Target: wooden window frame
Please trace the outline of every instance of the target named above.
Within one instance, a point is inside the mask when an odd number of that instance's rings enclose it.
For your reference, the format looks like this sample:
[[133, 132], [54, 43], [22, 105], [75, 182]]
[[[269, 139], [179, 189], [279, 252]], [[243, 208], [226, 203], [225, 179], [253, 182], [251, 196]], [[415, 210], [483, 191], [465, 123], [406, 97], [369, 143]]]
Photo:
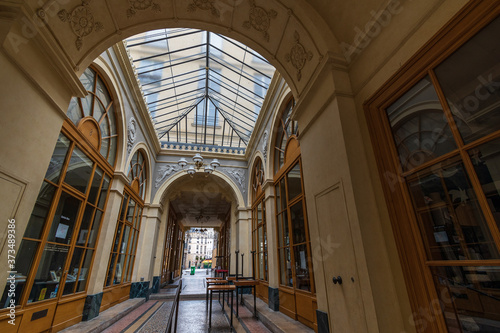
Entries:
[[[421, 329], [426, 332], [444, 332], [448, 330], [442, 312], [431, 307], [439, 298], [430, 270], [430, 266], [449, 265], [480, 265], [482, 261], [462, 261], [454, 263], [447, 261], [429, 261], [419, 228], [417, 219], [407, 184], [409, 177], [424, 169], [455, 156], [460, 158], [469, 177], [495, 242], [499, 245], [499, 235], [492, 226], [494, 219], [487, 205], [479, 182], [468, 157], [467, 150], [500, 136], [500, 131], [490, 134], [470, 144], [464, 145], [449, 109], [445, 107], [444, 112], [458, 147], [454, 150], [419, 166], [407, 172], [402, 172], [385, 109], [422, 79], [429, 74], [442, 105], [447, 105], [446, 100], [440, 88], [433, 70], [500, 14], [500, 5], [494, 0], [470, 1], [394, 75], [368, 100], [364, 104], [364, 108], [382, 187], [384, 193], [411, 307], [418, 318], [424, 308], [435, 316], [435, 320], [426, 320]], [[500, 260], [488, 260], [489, 265], [500, 265]]]

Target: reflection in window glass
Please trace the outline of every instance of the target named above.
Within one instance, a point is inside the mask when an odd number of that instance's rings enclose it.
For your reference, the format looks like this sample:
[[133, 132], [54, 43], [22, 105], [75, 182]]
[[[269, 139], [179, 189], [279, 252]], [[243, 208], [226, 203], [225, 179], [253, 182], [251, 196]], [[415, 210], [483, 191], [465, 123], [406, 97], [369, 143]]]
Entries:
[[454, 140], [444, 114], [436, 92], [428, 76], [419, 82], [401, 97], [386, 110], [388, 115], [399, 156], [399, 158], [404, 170], [410, 170], [428, 161], [451, 151], [456, 148]]
[[485, 196], [499, 229], [500, 229], [500, 139], [497, 139], [482, 145], [475, 149], [470, 150], [469, 154], [482, 187]]
[[294, 247], [295, 268], [296, 284], [296, 288], [308, 291], [311, 291], [311, 280], [310, 282], [308, 263], [309, 260], [307, 252], [307, 248], [306, 244], [302, 244]]
[[478, 204], [476, 196], [465, 173], [463, 164], [456, 162], [450, 166], [439, 169], [434, 167], [431, 173], [427, 172], [417, 180], [410, 183], [410, 187], [420, 222], [422, 236], [427, 244], [427, 248], [429, 259], [436, 260], [465, 260], [498, 259], [499, 255], [488, 227]]
[[298, 163], [287, 173], [288, 191], [288, 200], [292, 200], [298, 195], [302, 193], [300, 163]]
[[500, 299], [498, 295], [500, 291], [500, 267], [496, 266], [481, 266], [477, 267], [469, 266], [449, 266], [447, 267], [440, 266], [431, 268], [440, 302], [441, 308], [444, 314], [444, 318], [449, 328], [461, 328], [460, 332], [497, 332], [500, 325]]
[[64, 182], [78, 190], [83, 193], [86, 193], [87, 187], [91, 176], [94, 163], [77, 147], [75, 147], [71, 158], [68, 167]]
[[87, 280], [89, 271], [90, 271], [93, 254], [93, 250], [86, 249], [85, 257], [83, 261], [83, 264], [79, 272], [78, 279], [78, 283], [76, 292], [80, 292], [85, 290]]
[[73, 230], [76, 223], [76, 218], [78, 214], [81, 202], [81, 201], [71, 196], [67, 192], [62, 192], [57, 209], [54, 216], [48, 238], [48, 241], [64, 244], [70, 244], [73, 234]]
[[61, 280], [63, 277], [63, 272], [69, 248], [67, 246], [51, 244], [50, 243], [45, 246], [35, 278], [35, 282], [32, 286], [28, 301], [29, 303], [55, 298], [58, 292]]
[[[26, 280], [28, 276], [29, 272], [31, 266], [39, 243], [34, 241], [22, 240], [16, 256], [16, 266], [15, 281], [16, 291], [14, 299], [16, 305], [20, 305], [20, 299], [19, 295], [23, 295], [22, 294], [26, 285]], [[10, 301], [11, 297], [9, 296], [10, 290], [10, 283], [8, 283], [5, 288], [2, 297], [0, 301], [0, 308], [5, 308], [10, 305]]]
[[45, 178], [52, 182], [56, 184], [59, 182], [59, 176], [65, 160], [68, 149], [69, 149], [70, 141], [61, 133], [59, 137], [53, 152], [50, 162], [49, 166], [46, 173]]
[[40, 239], [43, 228], [45, 224], [45, 220], [49, 211], [50, 206], [56, 189], [56, 187], [44, 181], [41, 188], [36, 202], [30, 217], [27, 228], [26, 228], [24, 237], [27, 238]]
[[63, 295], [73, 294], [77, 283], [78, 276], [80, 264], [81, 262], [84, 249], [79, 247], [75, 247], [68, 272], [66, 275], [66, 279], [64, 287]]
[[465, 143], [469, 143], [495, 131], [500, 128], [500, 63], [500, 49], [498, 45], [498, 34], [500, 30], [500, 18], [497, 18], [454, 53], [434, 70], [452, 112], [458, 128]]

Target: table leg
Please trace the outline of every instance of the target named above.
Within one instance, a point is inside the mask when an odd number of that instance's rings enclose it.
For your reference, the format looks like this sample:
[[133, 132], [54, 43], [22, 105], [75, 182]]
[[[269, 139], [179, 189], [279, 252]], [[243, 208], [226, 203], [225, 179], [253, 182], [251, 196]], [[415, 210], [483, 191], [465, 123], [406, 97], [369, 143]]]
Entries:
[[209, 328], [211, 328], [211, 323], [212, 307], [212, 298], [213, 292], [211, 289], [210, 294], [210, 304], [209, 319]]
[[238, 289], [240, 288], [236, 287], [235, 292], [236, 290], [236, 306], [237, 304], [236, 316], [238, 319], [239, 315], [238, 296]]
[[222, 304], [222, 309], [224, 312], [224, 307], [225, 303], [224, 305], [225, 301], [225, 291], [223, 291]]
[[209, 294], [208, 286], [207, 284], [206, 297], [206, 308], [208, 311], [208, 300], [209, 296], [208, 298]]
[[[241, 305], [244, 305], [243, 296], [243, 288], [241, 288]], [[238, 298], [236, 301], [238, 302]]]
[[255, 286], [253, 287], [254, 291], [253, 289], [254, 295], [254, 317], [258, 318], [257, 317], [256, 308], [256, 288]]
[[233, 329], [233, 293], [231, 290], [231, 321], [230, 319], [231, 325], [231, 329]]

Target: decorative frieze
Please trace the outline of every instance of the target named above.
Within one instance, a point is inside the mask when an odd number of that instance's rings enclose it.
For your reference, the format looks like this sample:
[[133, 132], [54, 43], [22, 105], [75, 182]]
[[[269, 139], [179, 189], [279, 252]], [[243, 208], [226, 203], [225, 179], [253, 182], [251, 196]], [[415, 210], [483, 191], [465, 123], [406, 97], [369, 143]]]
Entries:
[[169, 164], [159, 167], [157, 175], [155, 181], [155, 188], [157, 188], [172, 174], [180, 169], [180, 167], [175, 164]]

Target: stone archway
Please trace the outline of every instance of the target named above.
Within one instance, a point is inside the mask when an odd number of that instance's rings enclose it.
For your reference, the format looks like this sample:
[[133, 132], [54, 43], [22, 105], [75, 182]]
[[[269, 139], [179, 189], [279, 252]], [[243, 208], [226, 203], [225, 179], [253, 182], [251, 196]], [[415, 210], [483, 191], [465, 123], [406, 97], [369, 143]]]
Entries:
[[[111, 0], [105, 1], [51, 0], [41, 4], [24, 4], [21, 10], [24, 14], [17, 34], [6, 38], [11, 50], [17, 53], [35, 38], [49, 55], [51, 53], [69, 71], [70, 67], [78, 76], [96, 58], [110, 46], [132, 35], [150, 30], [173, 27], [197, 28], [217, 32], [244, 43], [261, 54], [272, 63], [286, 79], [297, 98], [312, 79], [322, 61], [329, 52], [340, 54], [338, 43], [316, 11], [305, 0], [286, 4], [278, 0], [272, 0], [264, 2], [253, 0], [203, 0], [135, 1]], [[76, 85], [78, 80], [74, 78]]]

